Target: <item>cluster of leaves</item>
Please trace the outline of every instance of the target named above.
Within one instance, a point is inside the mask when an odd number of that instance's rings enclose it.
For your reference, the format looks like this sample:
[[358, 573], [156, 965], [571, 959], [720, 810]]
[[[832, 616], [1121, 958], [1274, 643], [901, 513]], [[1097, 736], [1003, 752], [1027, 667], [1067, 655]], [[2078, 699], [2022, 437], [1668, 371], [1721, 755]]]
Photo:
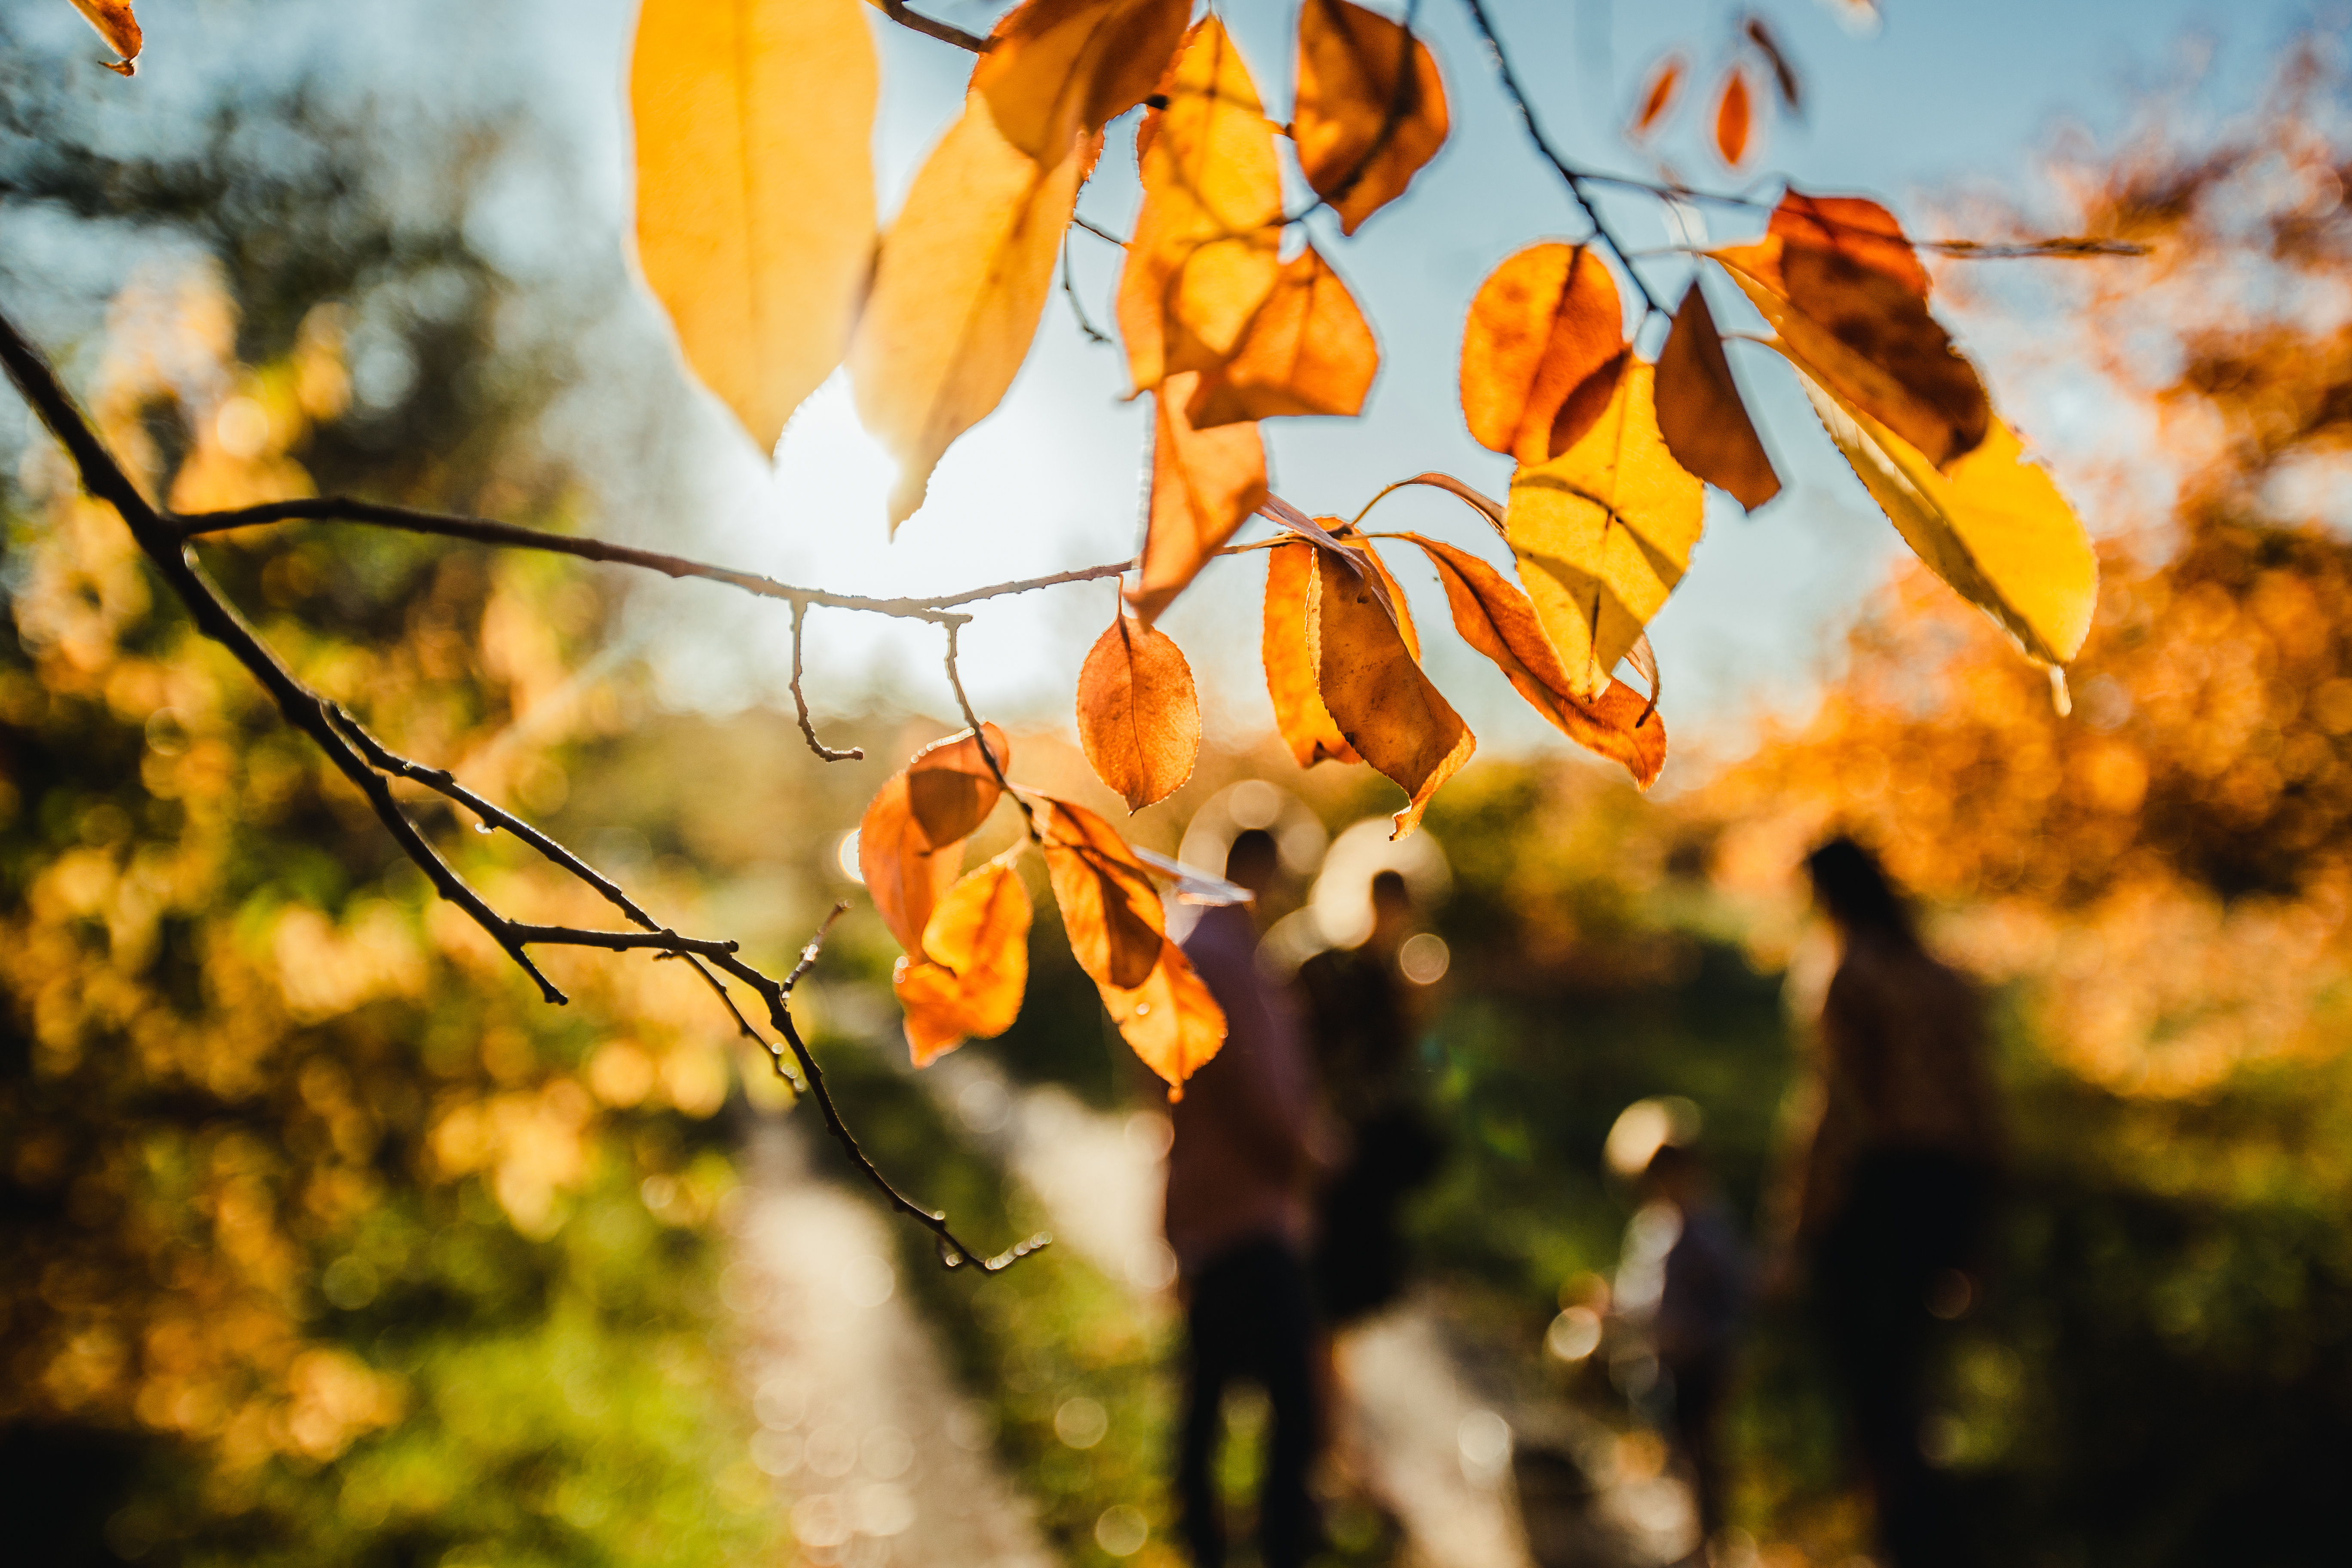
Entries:
[[[1730, 37], [1729, 59], [1718, 84], [1709, 128], [1713, 148], [1727, 166], [1736, 171], [1748, 163], [1760, 143], [1760, 98], [1752, 82], [1753, 75], [1768, 77], [1781, 111], [1796, 116], [1803, 111], [1802, 79], [1766, 18], [1754, 11], [1736, 19]], [[1664, 129], [1681, 101], [1694, 66], [1684, 49], [1670, 50], [1651, 68], [1626, 130], [1629, 140], [1644, 143]]]

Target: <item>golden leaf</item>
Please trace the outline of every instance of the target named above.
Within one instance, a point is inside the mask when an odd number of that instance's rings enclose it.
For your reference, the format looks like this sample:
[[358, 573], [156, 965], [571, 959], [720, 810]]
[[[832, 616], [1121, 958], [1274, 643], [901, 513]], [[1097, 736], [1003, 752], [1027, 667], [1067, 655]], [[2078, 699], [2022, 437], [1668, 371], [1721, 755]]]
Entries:
[[122, 0], [71, 0], [80, 13], [119, 57], [116, 60], [100, 62], [108, 69], [126, 78], [136, 74], [136, 63], [143, 47], [143, 35], [131, 5]]
[[1751, 96], [1745, 72], [1736, 68], [1727, 75], [1720, 93], [1714, 126], [1715, 146], [1726, 163], [1736, 169], [1743, 163], [1749, 149], [1753, 122]]
[[646, 281], [669, 314], [687, 360], [699, 379], [731, 409], [763, 454], [772, 453], [789, 416], [843, 359], [872, 258], [875, 214], [870, 144], [879, 74], [868, 23], [857, 0], [742, 0], [719, 6], [698, 0], [645, 0], [630, 75], [635, 129], [637, 257]]
[[1482, 284], [1473, 302], [1465, 330], [1460, 374], [1463, 408], [1473, 437], [1492, 449], [1512, 455], [1523, 464], [1540, 463], [1572, 447], [1608, 405], [1626, 353], [1622, 305], [1609, 269], [1588, 247], [1549, 243], [1525, 248], [1500, 264]]
[[1226, 1035], [1226, 1019], [1215, 999], [1176, 943], [1162, 937], [1157, 963], [1140, 985], [1126, 989], [1097, 984], [1104, 1005], [1139, 1059], [1170, 1085], [1170, 1100], [1181, 1100], [1181, 1084], [1217, 1053]]
[[1778, 495], [1781, 484], [1745, 406], [1702, 289], [1695, 279], [1675, 317], [1673, 326], [1655, 367], [1657, 416], [1664, 440], [1678, 462], [1696, 477], [1729, 492], [1751, 511]]
[[902, 771], [887, 781], [861, 816], [857, 841], [860, 876], [887, 927], [908, 954], [919, 952], [921, 937], [938, 901], [955, 879], [960, 862], [959, 839], [935, 851], [918, 824], [909, 801], [908, 774]]
[[1192, 428], [1203, 430], [1245, 420], [1290, 416], [1353, 416], [1359, 413], [1379, 366], [1379, 348], [1371, 328], [1335, 270], [1311, 247], [1285, 266], [1233, 353], [1200, 381], [1185, 409]]
[[1156, 87], [1186, 28], [1191, 0], [1027, 0], [1000, 21], [971, 79], [971, 90], [984, 97], [1001, 134], [1042, 165], [1055, 166], [1074, 142], [1140, 102]]
[[1653, 366], [1630, 363], [1604, 414], [1578, 444], [1551, 462], [1520, 466], [1512, 479], [1505, 525], [1525, 587], [1569, 675], [1569, 691], [1580, 700], [1593, 701], [1685, 571], [1703, 526], [1704, 486], [1673, 458], [1658, 428]]
[[1654, 131], [1669, 111], [1677, 97], [1686, 68], [1685, 60], [1678, 54], [1669, 54], [1654, 68], [1643, 95], [1641, 104], [1627, 132], [1629, 138], [1638, 141], [1645, 138]]
[[1087, 808], [1050, 797], [1039, 814], [1041, 839], [1049, 875], [1074, 957], [1099, 988], [1130, 990], [1144, 984], [1159, 963], [1164, 932], [1164, 910], [1149, 872], [1111, 825]]
[[1122, 615], [1097, 640], [1082, 666], [1077, 684], [1076, 720], [1083, 749], [1097, 775], [1135, 811], [1166, 798], [1192, 776], [1202, 736], [1192, 672], [1174, 640]]
[[1183, 409], [1197, 383], [1198, 372], [1185, 372], [1167, 377], [1157, 393], [1150, 511], [1139, 584], [1126, 595], [1146, 625], [1150, 626], [1267, 497], [1264, 443], [1255, 424], [1228, 425], [1206, 432], [1194, 430]]
[[1306, 624], [1318, 690], [1334, 723], [1360, 757], [1408, 793], [1408, 805], [1395, 815], [1394, 838], [1412, 832], [1434, 791], [1466, 762], [1475, 748], [1475, 737], [1421, 669], [1394, 616], [1368, 573], [1360, 574], [1335, 552], [1315, 547], [1308, 577]]
[[[1334, 208], [1345, 234], [1351, 235], [1371, 214], [1404, 192], [1414, 174], [1436, 154], [1449, 132], [1444, 87], [1431, 50], [1395, 22], [1345, 0], [1307, 0], [1300, 12], [1297, 90], [1292, 130], [1302, 170], [1313, 190]], [[1411, 70], [1403, 69], [1410, 47]]]
[[1278, 731], [1302, 769], [1327, 759], [1348, 763], [1362, 761], [1336, 726], [1318, 690], [1306, 620], [1308, 587], [1316, 548], [1303, 541], [1277, 544], [1268, 551], [1262, 639], [1262, 658]]
[[1018, 1016], [1028, 973], [1027, 939], [1033, 918], [1028, 895], [1008, 858], [999, 858], [963, 878], [939, 900], [922, 934], [920, 949], [900, 959], [894, 973], [893, 987], [906, 1011], [906, 1031], [915, 1066], [922, 1067], [969, 1037], [992, 1038], [1008, 1029]]
[[[933, 742], [916, 754], [908, 766], [910, 809], [927, 848], [947, 849], [976, 831], [993, 808], [1002, 790], [997, 775], [1011, 765], [1009, 742], [994, 723], [983, 723], [979, 740], [968, 730]], [[989, 754], [982, 753], [983, 739]]]

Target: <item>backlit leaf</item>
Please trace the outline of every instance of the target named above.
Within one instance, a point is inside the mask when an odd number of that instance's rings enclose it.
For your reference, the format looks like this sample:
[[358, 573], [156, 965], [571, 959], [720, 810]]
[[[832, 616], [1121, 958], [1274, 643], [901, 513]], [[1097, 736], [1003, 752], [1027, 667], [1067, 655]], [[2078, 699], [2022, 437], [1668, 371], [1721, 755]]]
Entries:
[[1202, 376], [1186, 409], [1194, 429], [1209, 429], [1239, 421], [1289, 416], [1353, 416], [1359, 413], [1379, 366], [1379, 347], [1371, 329], [1337, 272], [1310, 247], [1284, 267], [1232, 355], [1217, 369]]
[[969, 1037], [992, 1038], [1008, 1029], [1018, 1016], [1028, 973], [1027, 939], [1033, 917], [1028, 894], [1008, 859], [1003, 858], [982, 866], [955, 884], [938, 902], [923, 931], [920, 950], [898, 960], [893, 986], [907, 1013], [906, 1029], [915, 1066], [922, 1067]]
[[1177, 943], [1162, 937], [1157, 963], [1142, 984], [1130, 989], [1097, 984], [1106, 1008], [1139, 1059], [1170, 1085], [1170, 1100], [1181, 1100], [1181, 1084], [1217, 1053], [1226, 1035], [1226, 1017]]
[[1658, 425], [1670, 452], [1692, 474], [1726, 490], [1752, 510], [1772, 499], [1781, 489], [1780, 480], [1744, 405], [1702, 289], [1695, 279], [1686, 292], [1655, 368]]
[[1183, 409], [1197, 385], [1198, 372], [1185, 372], [1168, 377], [1157, 393], [1150, 511], [1139, 584], [1127, 595], [1147, 626], [1153, 622], [1267, 497], [1264, 442], [1255, 423], [1226, 425], [1206, 432], [1193, 429]]
[[1316, 547], [1302, 542], [1282, 543], [1268, 550], [1261, 655], [1278, 731], [1302, 769], [1327, 759], [1350, 763], [1362, 761], [1340, 732], [1318, 692], [1306, 619], [1308, 590]]
[[1945, 468], [1984, 439], [1992, 419], [1990, 402], [1973, 366], [1953, 348], [1948, 335], [1927, 311], [1929, 279], [1893, 216], [1876, 203], [1860, 198], [1814, 198], [1791, 190], [1784, 195], [1761, 242], [1712, 251], [1777, 331], [1841, 400], [1861, 409]]
[[1736, 68], [1727, 75], [1719, 96], [1713, 129], [1716, 149], [1726, 163], [1737, 169], [1746, 160], [1754, 124], [1751, 97], [1745, 72]]
[[1300, 13], [1297, 90], [1292, 132], [1307, 183], [1339, 214], [1343, 233], [1352, 234], [1370, 214], [1403, 193], [1412, 177], [1438, 152], [1448, 133], [1448, 119], [1443, 86], [1432, 51], [1398, 24], [1346, 0], [1306, 0]]
[[1597, 700], [1613, 671], [1685, 571], [1703, 524], [1704, 486], [1669, 453], [1658, 426], [1651, 365], [1630, 363], [1606, 411], [1578, 445], [1548, 464], [1522, 465], [1513, 476], [1505, 524], [1525, 587], [1568, 672], [1570, 693], [1585, 701]]
[[888, 779], [867, 806], [859, 823], [857, 843], [860, 876], [883, 921], [907, 953], [919, 953], [922, 934], [938, 902], [954, 882], [960, 865], [961, 837], [936, 850], [916, 820], [909, 798], [908, 773], [901, 772]]
[[1117, 301], [1118, 320], [1137, 391], [1155, 389], [1171, 370], [1217, 368], [1231, 353], [1277, 280], [1281, 184], [1271, 129], [1239, 50], [1213, 14], [1192, 27], [1161, 90], [1170, 106], [1149, 112], [1138, 132], [1139, 164], [1144, 196], [1129, 242]]
[[1572, 447], [1605, 408], [1618, 380], [1626, 349], [1622, 305], [1608, 268], [1587, 247], [1549, 242], [1524, 249], [1500, 264], [1481, 286], [1472, 304], [1465, 332], [1461, 365], [1462, 403], [1471, 433], [1482, 444], [1528, 463], [1540, 463]]
[[1641, 140], [1651, 134], [1664, 119], [1678, 96], [1686, 70], [1686, 60], [1678, 53], [1669, 55], [1660, 61], [1652, 72], [1628, 133], [1633, 140]]
[[879, 77], [869, 26], [859, 0], [645, 0], [632, 65], [638, 260], [647, 282], [667, 311], [694, 374], [733, 411], [762, 454], [772, 452], [791, 413], [842, 361], [871, 262], [876, 218], [870, 142]]
[[1083, 749], [1097, 775], [1135, 811], [1166, 798], [1192, 776], [1202, 732], [1193, 677], [1183, 654], [1171, 638], [1123, 615], [1098, 638], [1082, 666], [1077, 685], [1076, 721]]
[[1149, 872], [1109, 823], [1087, 808], [1051, 798], [1039, 810], [1039, 828], [1049, 876], [1074, 957], [1098, 987], [1129, 990], [1143, 985], [1160, 959], [1165, 911]]
[[899, 465], [887, 510], [893, 529], [921, 507], [933, 468], [954, 438], [996, 408], [1033, 342], [1078, 190], [1100, 146], [1098, 135], [1075, 140], [1059, 162], [1045, 166], [1003, 137], [981, 93], [967, 97], [965, 110], [919, 172], [899, 217], [883, 239], [869, 300], [851, 346], [849, 362], [860, 419]]
[[1412, 832], [1434, 791], [1466, 762], [1475, 747], [1475, 737], [1422, 671], [1394, 616], [1366, 574], [1356, 572], [1334, 552], [1316, 548], [1311, 557], [1306, 619], [1318, 689], [1336, 726], [1360, 757], [1404, 790], [1411, 799], [1395, 816], [1394, 838]]
[[137, 61], [143, 46], [142, 33], [131, 5], [124, 0], [73, 0], [73, 4], [119, 57], [116, 60], [100, 62], [106, 68], [126, 78], [135, 74]]
[[1583, 747], [1623, 764], [1643, 789], [1655, 780], [1665, 758], [1666, 740], [1663, 720], [1636, 691], [1613, 679], [1597, 700], [1587, 702], [1574, 696], [1567, 670], [1539, 623], [1531, 601], [1494, 566], [1468, 552], [1418, 534], [1408, 534], [1436, 566], [1457, 631], [1471, 647], [1495, 662], [1523, 698], [1558, 729]]
[[982, 754], [982, 742], [968, 730], [934, 742], [917, 753], [906, 771], [909, 784], [909, 806], [926, 848], [947, 849], [976, 831], [993, 808], [1002, 792], [997, 774], [1010, 767], [1010, 743], [994, 723], [985, 723], [981, 731], [989, 753]]
[[994, 122], [1005, 139], [1044, 166], [1055, 166], [1073, 143], [1138, 104], [1156, 87], [1186, 28], [1191, 0], [1028, 0], [1001, 20], [972, 73], [971, 89], [985, 98]]
[[2031, 658], [2062, 667], [2080, 651], [2096, 605], [2098, 562], [2087, 533], [2045, 469], [2026, 460], [2016, 434], [1996, 417], [1978, 447], [1941, 471], [1908, 442], [1829, 389], [1793, 352], [1806, 391], [1834, 442], [1906, 541], [1936, 574], [2008, 631]]

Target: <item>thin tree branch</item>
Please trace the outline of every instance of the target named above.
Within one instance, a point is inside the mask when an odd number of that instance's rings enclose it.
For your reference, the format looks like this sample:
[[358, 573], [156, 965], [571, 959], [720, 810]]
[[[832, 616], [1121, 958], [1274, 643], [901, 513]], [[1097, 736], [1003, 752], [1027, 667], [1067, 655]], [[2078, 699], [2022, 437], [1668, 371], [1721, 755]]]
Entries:
[[1074, 214], [1071, 222], [1072, 226], [1098, 238], [1123, 248], [1127, 247], [1129, 242], [1103, 228], [1081, 216]]
[[810, 749], [823, 761], [829, 763], [849, 760], [864, 760], [865, 753], [862, 748], [855, 747], [845, 750], [835, 750], [824, 745], [817, 737], [803, 689], [803, 624], [808, 605], [803, 601], [793, 604], [792, 625], [792, 663], [790, 690], [795, 704], [799, 726]]
[[946, 626], [945, 669], [952, 689], [972, 735], [994, 779], [1022, 814], [1030, 838], [1043, 844], [1033, 807], [1007, 778], [1003, 763], [988, 742], [984, 730], [961, 679], [958, 635], [960, 628], [956, 624]]
[[1081, 332], [1090, 343], [1104, 346], [1112, 346], [1113, 340], [1096, 327], [1088, 316], [1075, 286], [1068, 235], [1066, 229], [1062, 249], [1061, 287]]
[[919, 34], [976, 54], [984, 54], [992, 47], [992, 40], [912, 11], [903, 0], [872, 0], [873, 4], [894, 22]]

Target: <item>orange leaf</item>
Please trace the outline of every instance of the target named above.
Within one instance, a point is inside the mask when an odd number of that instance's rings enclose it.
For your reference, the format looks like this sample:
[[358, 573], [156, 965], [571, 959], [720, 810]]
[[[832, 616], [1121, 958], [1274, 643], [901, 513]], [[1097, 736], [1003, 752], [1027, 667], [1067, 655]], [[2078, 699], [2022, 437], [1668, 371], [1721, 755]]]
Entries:
[[1082, 666], [1077, 687], [1076, 715], [1081, 742], [1091, 766], [1104, 783], [1125, 798], [1131, 812], [1166, 798], [1192, 776], [1202, 733], [1193, 677], [1181, 648], [1163, 633], [1143, 626], [1123, 614], [1099, 637]]
[[906, 952], [919, 953], [923, 931], [939, 900], [954, 881], [960, 862], [959, 839], [936, 852], [916, 820], [909, 798], [908, 773], [902, 772], [891, 777], [868, 805], [859, 825], [857, 845], [861, 878], [880, 916]]
[[1983, 441], [1993, 421], [1981, 379], [1927, 309], [1930, 281], [1892, 214], [1864, 198], [1814, 198], [1791, 189], [1783, 196], [1763, 241], [1712, 252], [1789, 345], [1834, 393], [1895, 433], [1943, 470]]
[[1657, 419], [1667, 447], [1680, 465], [1699, 478], [1727, 491], [1752, 511], [1780, 492], [1780, 482], [1742, 400], [1702, 289], [1695, 279], [1679, 308], [1656, 366]]
[[977, 830], [993, 808], [1001, 792], [997, 773], [1010, 767], [1009, 742], [993, 723], [982, 725], [982, 736], [996, 765], [992, 770], [978, 739], [968, 730], [934, 742], [917, 753], [907, 769], [912, 815], [927, 848], [947, 850]]
[[984, 97], [1000, 134], [1042, 165], [1054, 166], [1077, 138], [1101, 131], [1106, 122], [1137, 105], [1155, 88], [1184, 32], [1191, 0], [1028, 0], [1000, 21], [971, 74], [971, 89]]
[[1269, 549], [1261, 652], [1278, 731], [1303, 769], [1327, 758], [1351, 763], [1362, 760], [1341, 734], [1318, 692], [1306, 622], [1308, 586], [1316, 547], [1300, 541], [1280, 544]]
[[1224, 426], [1212, 431], [1195, 431], [1183, 410], [1199, 373], [1186, 372], [1168, 377], [1157, 393], [1150, 514], [1139, 583], [1127, 596], [1149, 626], [1266, 498], [1266, 472], [1263, 441], [1255, 424]]
[[1627, 133], [1635, 141], [1647, 137], [1659, 124], [1672, 107], [1679, 92], [1686, 69], [1685, 61], [1679, 53], [1669, 53], [1654, 69], [1643, 97], [1641, 106]]
[[131, 5], [122, 0], [73, 0], [73, 4], [119, 57], [118, 60], [100, 62], [107, 68], [125, 78], [135, 75], [136, 63], [143, 46], [142, 33]]
[[1368, 576], [1356, 572], [1338, 554], [1317, 547], [1308, 577], [1306, 621], [1318, 692], [1335, 724], [1361, 758], [1408, 793], [1409, 805], [1396, 815], [1394, 838], [1412, 831], [1434, 791], [1466, 762], [1475, 747], [1475, 736], [1420, 668], [1396, 620]]
[[898, 960], [892, 984], [907, 1012], [906, 1029], [915, 1066], [924, 1066], [967, 1037], [991, 1038], [1004, 1032], [1018, 1017], [1028, 973], [1027, 938], [1033, 918], [1028, 894], [1008, 859], [999, 858], [966, 876], [940, 899], [923, 931], [920, 950]]
[[1477, 290], [1465, 327], [1461, 363], [1462, 404], [1472, 433], [1482, 444], [1528, 463], [1540, 463], [1572, 447], [1605, 407], [1621, 374], [1626, 348], [1619, 294], [1606, 266], [1586, 247], [1549, 242], [1524, 249], [1499, 265]]
[[1182, 1083], [1217, 1053], [1226, 1035], [1225, 1016], [1177, 943], [1162, 937], [1157, 963], [1141, 985], [1125, 989], [1097, 984], [1105, 1006], [1139, 1059], [1170, 1084], [1170, 1100], [1181, 1100]]
[[1753, 124], [1751, 98], [1745, 72], [1735, 68], [1726, 79], [1717, 105], [1714, 131], [1717, 150], [1727, 164], [1736, 168], [1742, 163], [1748, 150]]
[[1207, 371], [1187, 405], [1187, 415], [1194, 429], [1206, 429], [1239, 421], [1286, 416], [1353, 416], [1359, 413], [1379, 366], [1379, 347], [1371, 329], [1336, 271], [1311, 247], [1282, 268], [1274, 289], [1262, 303], [1237, 347], [1221, 365], [1191, 365], [1192, 353], [1178, 353], [1187, 367]]
[[1164, 931], [1164, 910], [1149, 873], [1113, 826], [1095, 812], [1050, 796], [1038, 826], [1047, 868], [1074, 957], [1098, 987], [1129, 989], [1143, 985], [1159, 962]]
[[1493, 661], [1528, 703], [1579, 745], [1624, 764], [1641, 787], [1647, 788], [1657, 777], [1666, 754], [1664, 721], [1636, 691], [1613, 679], [1597, 700], [1588, 702], [1575, 697], [1565, 664], [1543, 630], [1531, 601], [1494, 566], [1472, 553], [1413, 532], [1405, 535], [1429, 556], [1444, 587], [1454, 626], [1466, 643]]
[[[1331, 205], [1349, 236], [1373, 213], [1402, 193], [1415, 174], [1438, 152], [1449, 131], [1443, 85], [1431, 50], [1398, 24], [1346, 0], [1307, 0], [1301, 10], [1293, 130], [1302, 170], [1313, 190]], [[1408, 46], [1412, 58], [1410, 71], [1403, 69]]]
[[1174, 369], [1179, 348], [1192, 369], [1218, 364], [1231, 355], [1280, 275], [1281, 178], [1269, 124], [1239, 50], [1213, 14], [1192, 27], [1161, 90], [1170, 106], [1149, 113], [1138, 132], [1139, 164], [1144, 196], [1129, 246], [1116, 305], [1135, 390], [1153, 390]]

